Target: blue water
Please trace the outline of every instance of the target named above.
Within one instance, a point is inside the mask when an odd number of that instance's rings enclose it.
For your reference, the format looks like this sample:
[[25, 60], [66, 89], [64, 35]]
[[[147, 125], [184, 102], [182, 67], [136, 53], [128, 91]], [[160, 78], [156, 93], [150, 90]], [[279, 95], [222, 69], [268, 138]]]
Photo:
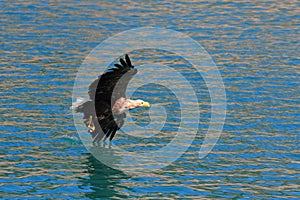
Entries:
[[[5, 199], [14, 198], [73, 198], [84, 199], [107, 198], [119, 199], [128, 197], [133, 198], [181, 198], [194, 199], [205, 198], [266, 199], [283, 198], [296, 199], [300, 198], [300, 182], [299, 135], [300, 129], [299, 56], [300, 52], [299, 39], [299, 1], [233, 2], [179, 2], [141, 1], [137, 3], [121, 1], [117, 3], [107, 1], [91, 2], [74, 1], [67, 3], [40, 1], [25, 2], [21, 1], [1, 1], [0, 24], [1, 37], [0, 78], [0, 131], [1, 172], [0, 177], [0, 197]], [[201, 161], [197, 157], [210, 117], [209, 95], [202, 79], [198, 79], [194, 86], [198, 86], [202, 112], [198, 135], [186, 153], [175, 162], [157, 172], [141, 174], [137, 176], [109, 168], [94, 158], [77, 138], [77, 134], [70, 109], [72, 98], [72, 91], [77, 71], [86, 56], [103, 40], [120, 32], [143, 26], [155, 26], [177, 30], [190, 36], [204, 47], [218, 66], [225, 85], [227, 100], [227, 115], [222, 135], [211, 153]], [[170, 106], [168, 110], [175, 113], [164, 128], [171, 133], [179, 126], [177, 108]], [[163, 93], [159, 96], [154, 89], [148, 97], [150, 102], [164, 100]], [[144, 113], [135, 111], [133, 116], [137, 118]], [[116, 144], [124, 142], [121, 137], [116, 137]], [[146, 115], [140, 123], [148, 123]], [[158, 137], [157, 145], [161, 144]], [[147, 95], [140, 90], [140, 94]]]

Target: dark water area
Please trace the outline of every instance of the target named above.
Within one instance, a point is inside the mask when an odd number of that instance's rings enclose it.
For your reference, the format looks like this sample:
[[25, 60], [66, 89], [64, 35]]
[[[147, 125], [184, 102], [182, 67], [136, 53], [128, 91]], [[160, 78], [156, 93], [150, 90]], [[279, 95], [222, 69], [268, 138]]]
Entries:
[[[67, 3], [61, 3], [49, 1], [1, 1], [0, 24], [1, 53], [0, 62], [0, 150], [1, 154], [0, 197], [4, 199], [15, 198], [72, 198], [84, 199], [107, 198], [119, 199], [128, 197], [133, 198], [157, 198], [172, 199], [176, 198], [197, 199], [203, 198], [266, 199], [283, 198], [300, 199], [300, 161], [299, 157], [300, 127], [299, 57], [300, 53], [299, 39], [300, 27], [300, 2], [293, 1], [265, 1], [247, 2], [241, 1], [201, 2], [121, 1], [117, 2], [103, 1], [71, 1]], [[72, 91], [77, 71], [89, 52], [105, 39], [123, 31], [144, 26], [164, 27], [184, 33], [200, 43], [210, 55], [218, 67], [224, 82], [227, 100], [227, 114], [223, 132], [213, 150], [203, 159], [196, 159], [210, 118], [209, 94], [203, 80], [199, 79], [199, 87], [202, 111], [198, 135], [186, 153], [175, 162], [157, 172], [134, 175], [109, 168], [93, 157], [78, 139], [70, 107], [72, 103]], [[179, 115], [176, 108], [177, 103], [175, 99], [173, 105], [166, 108], [171, 113], [174, 108], [174, 116], [170, 116], [165, 128], [172, 136], [178, 125]], [[149, 86], [144, 90], [149, 92], [137, 91], [135, 95], [143, 95], [157, 102], [165, 100], [165, 93], [158, 93], [159, 88]], [[115, 144], [122, 144], [126, 142], [121, 135], [116, 138]], [[135, 110], [132, 115], [138, 119], [143, 114]], [[148, 116], [142, 116], [141, 123], [148, 123]], [[199, 75], [190, 73], [190, 80]], [[161, 145], [160, 137], [156, 139], [157, 145]], [[163, 58], [173, 64], [167, 57]]]

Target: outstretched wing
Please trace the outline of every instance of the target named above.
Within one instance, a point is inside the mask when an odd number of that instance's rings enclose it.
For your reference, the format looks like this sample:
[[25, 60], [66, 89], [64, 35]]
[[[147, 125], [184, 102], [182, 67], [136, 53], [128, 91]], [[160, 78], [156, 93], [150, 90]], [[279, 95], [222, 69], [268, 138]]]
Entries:
[[89, 89], [89, 93], [90, 99], [95, 101], [96, 102], [100, 101], [104, 101], [110, 105], [113, 105], [117, 99], [121, 98], [126, 96], [126, 89], [128, 84], [130, 80], [137, 72], [137, 71], [131, 63], [129, 56], [126, 53], [125, 57], [125, 61], [123, 58], [120, 58], [120, 64], [115, 64], [114, 66], [116, 67], [110, 69], [106, 72], [100, 76], [90, 85]]
[[84, 121], [90, 132], [95, 142], [97, 142], [103, 139], [103, 137], [108, 138], [112, 140], [117, 130], [121, 128], [124, 122], [124, 118], [127, 117], [125, 113], [118, 115], [113, 115], [112, 110], [112, 105], [114, 105], [115, 101], [122, 97], [126, 97], [126, 89], [130, 79], [138, 72], [131, 63], [129, 56], [126, 53], [125, 60], [121, 58], [120, 60], [120, 64], [115, 64], [115, 67], [110, 69], [106, 72], [100, 76], [90, 85], [89, 90], [90, 101], [86, 102], [81, 105], [77, 107], [76, 111], [84, 113]]

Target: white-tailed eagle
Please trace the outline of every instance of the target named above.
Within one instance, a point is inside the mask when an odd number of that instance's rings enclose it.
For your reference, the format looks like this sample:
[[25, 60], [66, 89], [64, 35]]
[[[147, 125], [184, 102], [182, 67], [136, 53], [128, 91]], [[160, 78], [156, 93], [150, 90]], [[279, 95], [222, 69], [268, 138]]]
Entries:
[[137, 71], [131, 63], [129, 56], [126, 54], [124, 59], [120, 57], [120, 64], [115, 64], [114, 67], [109, 69], [95, 80], [91, 84], [88, 91], [90, 100], [80, 105], [76, 108], [76, 112], [82, 112], [83, 114], [84, 122], [88, 128], [94, 142], [98, 142], [104, 139], [104, 140], [108, 138], [111, 140], [113, 139], [117, 131], [121, 128], [124, 123], [124, 119], [126, 116], [126, 111], [139, 107], [150, 107], [149, 103], [142, 100], [133, 100], [126, 98], [126, 89], [128, 84], [131, 79], [137, 72]]

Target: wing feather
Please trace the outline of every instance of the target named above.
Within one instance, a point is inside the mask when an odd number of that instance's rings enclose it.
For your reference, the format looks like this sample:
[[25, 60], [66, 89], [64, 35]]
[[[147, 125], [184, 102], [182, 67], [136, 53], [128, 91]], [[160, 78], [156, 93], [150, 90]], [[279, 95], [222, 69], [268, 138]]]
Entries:
[[[137, 72], [137, 71], [131, 63], [129, 56], [126, 53], [125, 57], [126, 63], [123, 58], [120, 58], [120, 61], [121, 65], [119, 64], [115, 64], [115, 68], [111, 68], [111, 69], [100, 76], [90, 85], [89, 90], [89, 95], [91, 100], [95, 100], [96, 102], [101, 99], [104, 100], [111, 105], [118, 99], [122, 97], [126, 97], [126, 89], [128, 84], [131, 79]], [[114, 90], [115, 96], [112, 96], [113, 92]], [[116, 89], [115, 87], [118, 83], [118, 87]]]
[[134, 68], [134, 66], [132, 66], [131, 61], [128, 55], [126, 53], [125, 58], [126, 62], [128, 66]]

